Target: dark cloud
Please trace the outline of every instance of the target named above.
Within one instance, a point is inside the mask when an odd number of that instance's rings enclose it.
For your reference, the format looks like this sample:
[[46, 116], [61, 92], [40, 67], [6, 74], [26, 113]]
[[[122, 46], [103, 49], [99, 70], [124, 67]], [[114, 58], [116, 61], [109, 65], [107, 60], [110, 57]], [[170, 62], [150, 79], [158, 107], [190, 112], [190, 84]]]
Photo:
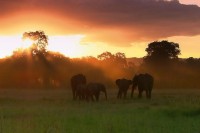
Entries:
[[71, 19], [79, 25], [66, 25], [66, 31], [68, 26], [73, 33], [73, 26], [76, 30], [76, 32], [85, 33], [87, 34], [89, 39], [93, 41], [106, 41], [112, 43], [120, 43], [127, 44], [134, 41], [147, 41], [174, 36], [189, 36], [196, 35], [200, 34], [200, 9], [198, 6], [190, 5], [184, 5], [180, 4], [177, 0], [170, 1], [158, 0], [11, 0], [3, 1], [5, 0], [0, 0], [1, 9], [0, 9], [2, 13], [6, 13], [15, 12], [19, 10], [40, 10], [49, 13], [55, 13], [64, 16], [63, 20], [64, 19]]

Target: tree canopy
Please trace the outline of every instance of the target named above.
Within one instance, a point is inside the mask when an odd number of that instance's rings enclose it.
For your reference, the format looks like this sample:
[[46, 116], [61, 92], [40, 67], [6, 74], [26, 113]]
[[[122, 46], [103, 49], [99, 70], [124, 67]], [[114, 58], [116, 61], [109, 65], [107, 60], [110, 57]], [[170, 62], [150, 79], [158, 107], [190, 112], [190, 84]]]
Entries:
[[46, 48], [48, 44], [48, 38], [43, 31], [36, 31], [34, 32], [25, 32], [23, 35], [22, 39], [29, 39], [33, 41], [33, 43], [31, 47], [32, 53], [32, 54], [36, 55], [34, 54], [42, 53], [42, 54], [46, 53]]
[[103, 52], [103, 53], [97, 56], [97, 57], [99, 60], [107, 63], [116, 64], [119, 66], [126, 67], [124, 66], [128, 66], [127, 65], [126, 57], [124, 53], [118, 52], [115, 54], [113, 54], [109, 52]]
[[177, 56], [181, 54], [180, 52], [179, 45], [180, 44], [172, 42], [164, 41], [159, 42], [155, 41], [156, 42], [153, 42], [149, 44], [148, 45], [148, 46], [145, 51], [147, 52], [147, 56], [145, 57], [145, 61], [147, 62], [156, 63], [163, 62], [161, 63], [166, 62], [172, 59], [176, 59], [179, 57]]

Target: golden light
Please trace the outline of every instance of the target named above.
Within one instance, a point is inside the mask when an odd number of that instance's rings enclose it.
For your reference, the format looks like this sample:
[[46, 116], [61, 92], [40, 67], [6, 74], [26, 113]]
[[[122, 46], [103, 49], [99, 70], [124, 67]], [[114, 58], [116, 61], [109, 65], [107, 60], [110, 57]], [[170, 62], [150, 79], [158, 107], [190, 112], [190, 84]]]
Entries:
[[[79, 34], [75, 35], [71, 35], [53, 36], [48, 36], [49, 40], [48, 41], [47, 51], [51, 51], [58, 52], [68, 57], [73, 58], [77, 58], [85, 56], [93, 56], [95, 57], [100, 54], [106, 51], [113, 52], [111, 53], [121, 52], [126, 53], [127, 57], [131, 57], [133, 53], [133, 51], [137, 51], [134, 53], [136, 57], [137, 56], [141, 57], [145, 54], [143, 49], [145, 49], [147, 43], [134, 45], [134, 44], [128, 49], [125, 47], [118, 47], [99, 42], [93, 43], [95, 42], [82, 42], [85, 37], [85, 35]], [[26, 49], [30, 47], [34, 42], [33, 40], [28, 39], [22, 40], [22, 35], [18, 35], [14, 36], [0, 36], [0, 52], [0, 58], [4, 58], [13, 54], [13, 51], [15, 51], [18, 49]], [[142, 51], [144, 52], [139, 52]]]
[[0, 36], [0, 52], [1, 50], [0, 54], [0, 58], [4, 58], [8, 56], [11, 56], [13, 53], [13, 51], [19, 48], [22, 41], [21, 42], [21, 37], [19, 36]]
[[[84, 52], [86, 51], [87, 47], [88, 46], [81, 45], [81, 41], [84, 37], [84, 35], [68, 35], [64, 36], [49, 36], [49, 43], [47, 49], [49, 51], [53, 51], [58, 52], [65, 55], [65, 56], [72, 57], [80, 57], [84, 56]], [[0, 51], [4, 51], [0, 53], [0, 58], [4, 58], [13, 54], [13, 51], [15, 51], [18, 49], [26, 49], [30, 47], [34, 42], [33, 40], [29, 39], [28, 38], [23, 40], [21, 35], [18, 35], [14, 36], [0, 36]]]
[[32, 40], [28, 39], [23, 40], [21, 35], [16, 35], [14, 36], [0, 36], [0, 51], [3, 51], [1, 52], [0, 53], [0, 58], [4, 58], [12, 55], [14, 51], [18, 50], [19, 49], [25, 49], [30, 47], [34, 42]]
[[23, 40], [22, 41], [21, 48], [24, 49], [30, 48], [31, 46], [34, 42], [33, 40], [29, 39], [25, 39]]
[[84, 37], [84, 35], [70, 35], [66, 36], [53, 36], [49, 37], [49, 44], [47, 49], [51, 51], [59, 52], [65, 55], [65, 56], [72, 57], [72, 58], [75, 57], [82, 57], [84, 54], [84, 52], [86, 48], [86, 46], [82, 45], [81, 46], [81, 41]]

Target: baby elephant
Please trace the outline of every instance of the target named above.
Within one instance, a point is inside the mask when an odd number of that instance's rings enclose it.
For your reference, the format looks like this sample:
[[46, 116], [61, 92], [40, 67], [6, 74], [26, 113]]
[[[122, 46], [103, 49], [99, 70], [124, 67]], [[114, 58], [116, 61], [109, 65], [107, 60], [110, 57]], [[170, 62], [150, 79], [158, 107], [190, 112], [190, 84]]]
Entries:
[[132, 81], [127, 79], [123, 79], [125, 78], [121, 79], [117, 79], [116, 81], [116, 85], [117, 85], [119, 90], [117, 96], [118, 99], [121, 99], [123, 94], [124, 98], [126, 98], [127, 92], [129, 88], [132, 83]]
[[95, 96], [97, 102], [98, 101], [99, 101], [100, 92], [101, 92], [105, 93], [105, 97], [107, 101], [107, 94], [105, 85], [101, 83], [89, 83], [87, 86], [87, 100], [90, 100], [90, 98], [93, 102], [94, 100], [93, 96]]

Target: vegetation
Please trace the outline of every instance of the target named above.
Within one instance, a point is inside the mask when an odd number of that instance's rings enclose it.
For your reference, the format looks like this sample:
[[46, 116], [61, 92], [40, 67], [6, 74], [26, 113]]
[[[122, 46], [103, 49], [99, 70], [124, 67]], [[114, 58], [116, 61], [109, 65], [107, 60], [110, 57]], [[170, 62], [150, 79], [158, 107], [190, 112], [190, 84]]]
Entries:
[[155, 88], [199, 88], [200, 72], [199, 65], [200, 67], [200, 59], [191, 58], [185, 59], [181, 59], [177, 57], [180, 55], [181, 51], [178, 44], [173, 42], [164, 41], [158, 42], [154, 42], [150, 43], [146, 49], [147, 55], [143, 58], [144, 62], [140, 65], [134, 65], [135, 62], [127, 61], [126, 55], [120, 52], [113, 54], [109, 52], [105, 52], [97, 56], [97, 58], [93, 57], [85, 57], [78, 59], [73, 59], [66, 57], [59, 53], [56, 53], [46, 50], [48, 43], [48, 38], [43, 31], [37, 31], [33, 32], [25, 32], [23, 35], [23, 39], [29, 39], [33, 41], [32, 47], [25, 49], [20, 49], [14, 52], [12, 56], [4, 59], [0, 59], [0, 88], [26, 88], [28, 89], [33, 88], [37, 89], [46, 88], [69, 88], [70, 84], [69, 82], [71, 77], [76, 74], [81, 73], [87, 77], [87, 81], [100, 82], [104, 84], [108, 87], [114, 87], [116, 79], [122, 78], [131, 79], [133, 78], [135, 74], [142, 73], [149, 73], [154, 76], [155, 82]]
[[160, 41], [162, 42], [153, 42], [149, 44], [145, 51], [147, 52], [147, 56], [145, 58], [145, 63], [149, 63], [153, 64], [160, 65], [168, 63], [173, 60], [176, 59], [178, 59], [178, 55], [180, 55], [180, 53], [179, 44], [172, 42], [164, 41]]
[[[140, 66], [134, 65], [134, 62], [128, 62], [124, 53], [120, 53], [113, 54], [109, 52], [105, 52], [96, 57], [86, 57], [79, 59], [71, 59], [58, 53], [46, 51], [46, 47], [48, 44], [48, 37], [41, 31], [23, 33], [24, 39], [30, 39], [34, 41], [33, 46], [29, 49], [21, 49], [13, 53], [13, 56], [0, 60], [0, 132], [11, 133], [20, 133], [24, 132], [33, 133], [55, 133], [86, 133], [90, 132], [101, 133], [122, 133], [120, 132], [133, 133], [135, 132], [140, 133], [172, 133], [195, 133], [200, 131], [200, 110], [199, 106], [200, 102], [200, 90], [192, 88], [199, 88], [200, 59], [191, 58], [185, 59], [179, 59], [178, 56], [180, 53], [179, 45], [175, 43], [166, 41], [156, 42], [151, 42], [146, 50], [147, 54], [144, 58], [143, 62]], [[122, 78], [132, 79], [136, 73], [149, 73], [154, 76], [155, 81], [155, 85], [152, 91], [152, 99], [138, 99], [136, 93], [131, 100], [129, 90], [127, 95], [127, 99], [117, 100], [117, 87], [115, 84], [115, 79]], [[87, 81], [97, 81], [105, 84], [107, 89], [108, 96], [108, 100], [101, 99], [99, 102], [72, 101], [72, 95], [70, 83], [70, 78], [74, 75], [81, 73], [86, 75]], [[55, 88], [66, 88], [64, 89], [57, 89]], [[164, 88], [162, 91], [160, 88]]]
[[165, 91], [155, 90], [153, 92], [153, 96], [151, 100], [143, 99], [137, 99], [135, 93], [134, 99], [130, 99], [130, 91], [129, 91], [127, 100], [117, 100], [116, 95], [117, 91], [111, 89], [108, 93], [108, 101], [103, 101], [104, 97], [98, 102], [77, 102], [72, 101], [71, 91], [63, 90], [10, 90], [0, 90], [1, 105], [0, 108], [0, 132], [7, 133], [22, 133], [26, 132], [31, 133], [78, 133], [86, 133], [90, 132], [101, 133], [123, 133], [121, 132], [131, 133], [135, 132], [140, 133], [193, 133], [199, 132], [200, 128], [199, 124], [200, 122], [200, 109], [199, 105], [200, 101], [200, 94], [199, 90], [175, 90], [169, 89]]

